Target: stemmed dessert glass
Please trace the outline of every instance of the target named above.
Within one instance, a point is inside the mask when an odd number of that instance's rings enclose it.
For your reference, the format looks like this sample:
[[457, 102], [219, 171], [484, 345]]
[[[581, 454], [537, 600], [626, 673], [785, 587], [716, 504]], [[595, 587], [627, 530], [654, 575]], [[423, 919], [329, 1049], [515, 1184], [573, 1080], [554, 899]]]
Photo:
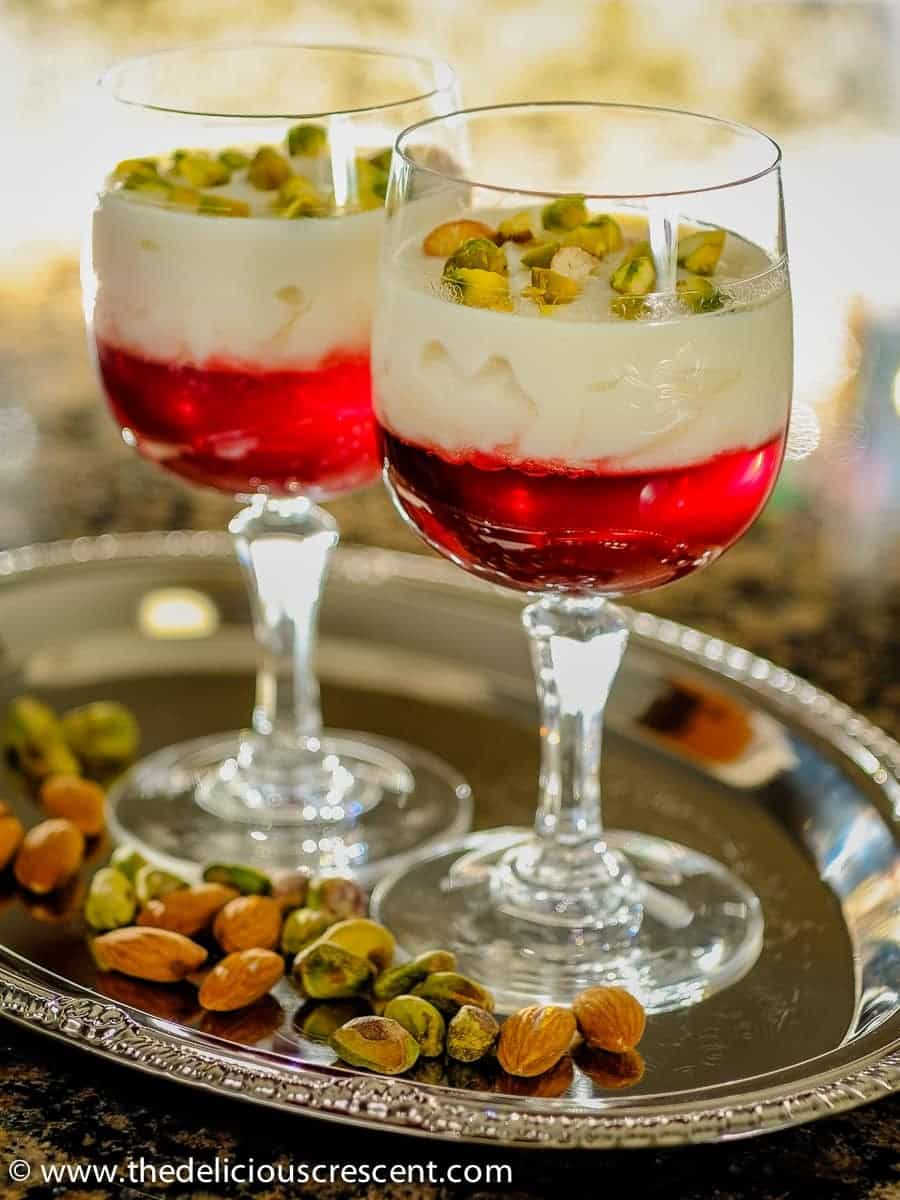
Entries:
[[338, 538], [335, 520], [316, 503], [374, 482], [381, 466], [371, 405], [369, 335], [391, 143], [404, 126], [457, 107], [455, 76], [443, 62], [353, 47], [249, 44], [181, 48], [125, 62], [103, 76], [101, 129], [109, 151], [108, 172], [97, 198], [84, 273], [86, 304], [100, 377], [125, 441], [146, 458], [186, 479], [247, 501], [229, 525], [250, 594], [259, 663], [252, 728], [173, 745], [143, 759], [111, 793], [113, 831], [178, 864], [225, 858], [271, 865], [309, 865], [371, 874], [442, 836], [468, 827], [470, 799], [466, 783], [427, 753], [393, 741], [357, 733], [323, 731], [313, 655], [317, 611], [328, 562]]
[[374, 406], [383, 437], [386, 483], [401, 512], [431, 546], [476, 576], [535, 596], [522, 613], [537, 678], [542, 758], [534, 830], [481, 835], [431, 854], [380, 883], [374, 907], [409, 952], [447, 943], [459, 951], [461, 967], [489, 984], [506, 1007], [542, 1000], [564, 1001], [591, 984], [623, 982], [656, 1011], [692, 1003], [741, 977], [758, 957], [764, 928], [759, 900], [735, 874], [702, 853], [644, 833], [604, 831], [601, 821], [601, 742], [604, 708], [628, 639], [628, 620], [609, 598], [661, 586], [712, 562], [750, 527], [773, 488], [782, 458], [791, 402], [792, 324], [777, 145], [753, 129], [693, 114], [623, 105], [562, 103], [503, 106], [433, 118], [403, 133], [395, 146], [373, 349]]

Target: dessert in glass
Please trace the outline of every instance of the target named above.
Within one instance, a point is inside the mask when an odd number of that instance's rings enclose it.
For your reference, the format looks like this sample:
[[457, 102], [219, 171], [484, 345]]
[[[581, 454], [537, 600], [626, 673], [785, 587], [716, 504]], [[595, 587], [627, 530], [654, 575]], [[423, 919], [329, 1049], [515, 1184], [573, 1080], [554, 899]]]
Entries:
[[454, 109], [455, 77], [443, 63], [364, 49], [277, 44], [181, 48], [113, 67], [101, 81], [110, 169], [97, 199], [84, 275], [87, 308], [101, 381], [126, 443], [155, 464], [197, 484], [232, 494], [247, 503], [229, 525], [250, 594], [260, 661], [251, 730], [197, 739], [161, 750], [143, 760], [111, 793], [113, 829], [163, 859], [195, 862], [217, 858], [373, 874], [441, 836], [467, 828], [470, 800], [465, 782], [427, 753], [393, 741], [357, 733], [323, 731], [312, 658], [320, 593], [337, 534], [335, 520], [316, 503], [372, 483], [382, 469], [371, 403], [369, 336], [390, 149], [397, 132], [417, 120]]
[[647, 834], [604, 830], [599, 810], [603, 711], [628, 639], [628, 621], [610, 599], [669, 583], [712, 562], [749, 528], [770, 495], [781, 463], [791, 402], [792, 326], [777, 145], [756, 130], [696, 115], [632, 106], [572, 103], [504, 106], [436, 118], [405, 132], [397, 142], [388, 194], [388, 223], [373, 341], [373, 385], [389, 490], [401, 512], [431, 546], [475, 576], [534, 596], [523, 612], [537, 680], [542, 758], [536, 823], [531, 831], [503, 831], [444, 848], [384, 880], [375, 894], [377, 912], [412, 954], [430, 944], [453, 945], [465, 970], [487, 983], [508, 1008], [542, 999], [564, 1002], [591, 984], [620, 982], [657, 1011], [692, 1003], [736, 980], [751, 967], [761, 949], [763, 922], [759, 900], [730, 869], [688, 848]]

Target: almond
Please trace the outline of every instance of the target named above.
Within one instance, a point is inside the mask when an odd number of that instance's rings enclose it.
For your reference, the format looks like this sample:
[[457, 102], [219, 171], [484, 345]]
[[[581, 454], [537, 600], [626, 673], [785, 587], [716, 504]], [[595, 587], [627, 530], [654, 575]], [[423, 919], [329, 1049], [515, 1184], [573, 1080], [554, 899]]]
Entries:
[[98, 967], [102, 970], [114, 970], [139, 979], [162, 983], [178, 981], [199, 967], [207, 958], [207, 951], [180, 933], [163, 929], [128, 926], [99, 936], [93, 940], [92, 951]]
[[273, 949], [277, 946], [280, 938], [282, 916], [280, 904], [275, 899], [258, 895], [246, 895], [230, 900], [216, 915], [213, 926], [213, 933], [223, 950], [229, 953], [252, 948]]
[[94, 836], [103, 832], [105, 825], [105, 793], [98, 784], [76, 775], [59, 774], [47, 777], [40, 790], [40, 799], [49, 816], [65, 818], [71, 821], [87, 836]]
[[580, 1033], [589, 1046], [616, 1053], [633, 1049], [640, 1041], [646, 1026], [646, 1013], [640, 1002], [622, 987], [600, 987], [589, 988], [576, 996], [572, 1006]]
[[205, 1009], [220, 1012], [233, 1011], [251, 1004], [265, 996], [284, 974], [284, 960], [271, 950], [252, 948], [229, 954], [216, 965], [205, 979], [199, 991], [199, 1002]]
[[152, 899], [142, 908], [137, 920], [137, 925], [156, 927], [190, 936], [208, 928], [217, 912], [238, 895], [237, 889], [219, 883], [206, 883], [173, 891], [163, 896]]
[[7, 812], [0, 814], [0, 870], [4, 870], [18, 850], [23, 840], [25, 833], [23, 823], [15, 816]]
[[426, 255], [445, 258], [453, 254], [469, 239], [480, 237], [496, 240], [496, 230], [479, 221], [464, 219], [444, 223], [432, 229], [423, 242], [423, 250]]
[[15, 877], [21, 886], [34, 893], [42, 895], [62, 887], [78, 870], [83, 860], [85, 846], [83, 833], [68, 819], [50, 819], [42, 822], [27, 832], [18, 851], [14, 865]]
[[539, 1075], [553, 1067], [568, 1050], [576, 1031], [575, 1018], [569, 1009], [555, 1005], [533, 1005], [525, 1008], [511, 1015], [503, 1024], [497, 1049], [497, 1057], [504, 1070], [510, 1075], [529, 1077]]

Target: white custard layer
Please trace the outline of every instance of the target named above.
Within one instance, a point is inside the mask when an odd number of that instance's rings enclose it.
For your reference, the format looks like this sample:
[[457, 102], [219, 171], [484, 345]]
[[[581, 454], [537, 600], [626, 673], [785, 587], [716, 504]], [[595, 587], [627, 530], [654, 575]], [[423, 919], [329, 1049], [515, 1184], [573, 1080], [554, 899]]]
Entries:
[[686, 313], [664, 321], [579, 317], [575, 304], [542, 317], [533, 305], [508, 314], [453, 303], [434, 293], [432, 260], [418, 264], [418, 278], [407, 246], [402, 267], [386, 271], [375, 326], [373, 364], [376, 415], [384, 426], [400, 437], [457, 458], [475, 452], [518, 461], [628, 471], [669, 468], [702, 461], [723, 452], [762, 445], [786, 429], [792, 382], [792, 320], [790, 296], [779, 268], [772, 268], [776, 286], [759, 289], [766, 297], [748, 306], [707, 314]]
[[224, 360], [274, 368], [310, 368], [333, 352], [363, 352], [368, 348], [383, 212], [376, 210], [332, 218], [287, 220], [269, 217], [225, 218], [181, 212], [112, 191], [101, 198], [93, 218], [92, 256], [97, 288], [93, 316], [95, 332], [101, 339], [151, 359], [195, 365]]

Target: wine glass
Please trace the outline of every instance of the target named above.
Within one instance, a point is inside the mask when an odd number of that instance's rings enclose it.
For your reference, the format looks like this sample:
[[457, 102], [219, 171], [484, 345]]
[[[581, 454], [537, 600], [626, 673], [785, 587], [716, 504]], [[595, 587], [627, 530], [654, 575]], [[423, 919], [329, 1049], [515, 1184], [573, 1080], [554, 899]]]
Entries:
[[761, 948], [763, 919], [756, 895], [725, 866], [684, 846], [641, 833], [604, 831], [601, 821], [601, 738], [605, 704], [626, 646], [629, 624], [609, 598], [661, 586], [712, 562], [750, 527], [773, 489], [782, 458], [791, 402], [792, 324], [777, 145], [754, 129], [698, 115], [626, 105], [554, 103], [501, 106], [434, 118], [404, 132], [395, 146], [373, 347], [375, 410], [383, 435], [386, 483], [399, 509], [430, 546], [474, 575], [534, 596], [523, 612], [537, 680], [542, 757], [534, 830], [481, 835], [396, 871], [376, 889], [375, 908], [411, 954], [436, 943], [456, 948], [463, 968], [486, 982], [506, 1008], [541, 1000], [566, 1001], [587, 985], [618, 982], [634, 989], [656, 1010], [689, 1004], [736, 980], [752, 966]]
[[454, 74], [444, 63], [371, 49], [283, 44], [183, 47], [122, 63], [102, 77], [100, 126], [110, 157], [95, 208], [84, 273], [87, 311], [102, 384], [125, 441], [144, 457], [183, 478], [237, 496], [247, 503], [229, 524], [250, 596], [259, 660], [252, 728], [172, 745], [142, 760], [110, 793], [113, 832], [176, 864], [223, 859], [373, 874], [446, 834], [468, 828], [470, 798], [466, 783], [431, 755], [402, 743], [360, 733], [323, 731], [313, 656], [317, 611], [328, 562], [338, 538], [336, 523], [316, 502], [369, 485], [381, 469], [371, 405], [369, 333], [390, 149], [396, 134], [415, 120], [453, 110], [457, 96]]

